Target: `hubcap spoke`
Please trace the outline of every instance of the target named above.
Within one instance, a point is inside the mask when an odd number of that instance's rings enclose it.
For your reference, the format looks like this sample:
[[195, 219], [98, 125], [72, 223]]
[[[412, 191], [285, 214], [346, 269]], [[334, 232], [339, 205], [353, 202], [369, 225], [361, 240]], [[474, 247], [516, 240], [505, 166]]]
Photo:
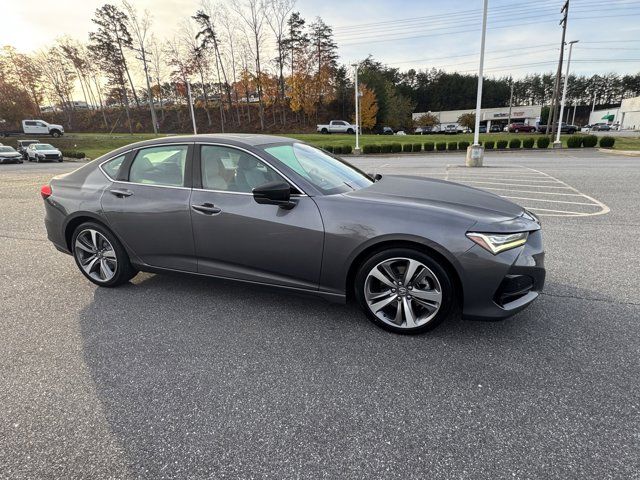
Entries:
[[375, 313], [376, 313], [388, 305], [395, 300], [395, 296], [390, 296], [386, 298], [370, 305], [371, 310]]
[[412, 290], [412, 295], [418, 299], [423, 300], [428, 302], [432, 302], [437, 304], [441, 303], [442, 297], [442, 293], [434, 290], [428, 291], [416, 289]]
[[86, 244], [79, 236], [76, 241], [76, 247], [90, 254], [94, 254], [95, 253], [95, 249], [91, 246]]
[[93, 255], [93, 256], [89, 257], [84, 261], [87, 262], [82, 264], [82, 265], [84, 269], [87, 274], [90, 274], [98, 260], [97, 256]]
[[113, 249], [108, 249], [103, 252], [103, 257], [105, 257], [107, 259], [111, 259], [115, 261], [116, 257], [115, 252]]
[[402, 282], [405, 286], [409, 284], [413, 279], [416, 273], [422, 265], [418, 262], [409, 258], [403, 278]]
[[93, 229], [88, 229], [83, 231], [77, 236], [75, 244], [75, 255], [83, 271], [90, 277], [95, 280], [102, 282], [107, 282], [113, 278], [117, 269], [117, 256], [113, 247], [107, 238], [101, 233]]
[[97, 232], [94, 230], [89, 230], [92, 246], [97, 250], [99, 249], [97, 238]]
[[402, 297], [402, 301], [405, 319], [407, 328], [411, 328], [416, 327], [416, 318], [410, 301], [406, 297]]
[[370, 275], [377, 279], [381, 282], [387, 286], [391, 288], [395, 288], [395, 285], [393, 281], [393, 276], [389, 277], [386, 276], [387, 272], [383, 273], [378, 267], [375, 267], [372, 271]]
[[105, 259], [101, 259], [100, 262], [100, 271], [101, 277], [105, 280], [110, 279], [113, 274], [113, 272]]
[[367, 300], [370, 301], [374, 301], [378, 300], [382, 298], [385, 298], [393, 293], [392, 292], [391, 290], [386, 290], [382, 292], [375, 292], [377, 293], [371, 292], [367, 292]]

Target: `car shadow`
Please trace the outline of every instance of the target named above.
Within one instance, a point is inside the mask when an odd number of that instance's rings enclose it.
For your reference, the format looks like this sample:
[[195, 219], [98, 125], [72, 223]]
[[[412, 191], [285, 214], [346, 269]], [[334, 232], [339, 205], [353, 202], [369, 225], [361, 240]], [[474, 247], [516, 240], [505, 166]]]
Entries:
[[[517, 316], [502, 322], [470, 322], [454, 318], [424, 336], [393, 335], [372, 325], [354, 304], [332, 304], [319, 299], [250, 285], [195, 277], [140, 274], [132, 283], [117, 289], [96, 289], [93, 300], [80, 314], [84, 356], [106, 419], [126, 455], [134, 476], [149, 478], [182, 477], [198, 478], [299, 477], [319, 466], [330, 476], [342, 476], [344, 465], [363, 466], [368, 455], [376, 455], [390, 429], [415, 439], [415, 435], [429, 435], [429, 423], [435, 414], [456, 423], [457, 408], [464, 408], [466, 394], [477, 400], [477, 385], [485, 382], [488, 374], [525, 394], [540, 388], [539, 375], [553, 367], [538, 357], [542, 354], [565, 356], [555, 348], [547, 351], [547, 339], [565, 335], [567, 320], [560, 322], [548, 313], [563, 300], [546, 296]], [[530, 373], [531, 364], [538, 364], [536, 375]], [[375, 471], [361, 471], [364, 478]]]

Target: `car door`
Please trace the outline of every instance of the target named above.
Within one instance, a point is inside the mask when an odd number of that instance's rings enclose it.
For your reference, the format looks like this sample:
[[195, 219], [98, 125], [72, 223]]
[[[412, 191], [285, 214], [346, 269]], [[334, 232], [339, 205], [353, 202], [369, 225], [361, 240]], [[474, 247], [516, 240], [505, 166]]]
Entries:
[[[246, 150], [226, 145], [204, 144], [197, 146], [194, 157], [194, 187], [191, 199], [193, 232], [198, 263], [198, 272], [206, 274], [298, 288], [317, 289], [319, 280], [324, 238], [324, 229], [318, 208], [314, 201], [256, 155]], [[251, 189], [271, 181], [285, 181], [292, 186], [294, 207], [286, 210], [276, 205], [259, 205], [251, 194]]]
[[[102, 194], [102, 207], [111, 227], [121, 240], [147, 265], [168, 269], [195, 272], [197, 267], [191, 224], [191, 216], [189, 200], [191, 193], [191, 158], [193, 150], [193, 143], [177, 143], [151, 146], [137, 149], [129, 153], [119, 168], [112, 184]], [[107, 172], [108, 165], [103, 165], [103, 172]]]
[[23, 130], [25, 134], [36, 134], [37, 132], [37, 126], [35, 121], [32, 121], [28, 120], [23, 122]]

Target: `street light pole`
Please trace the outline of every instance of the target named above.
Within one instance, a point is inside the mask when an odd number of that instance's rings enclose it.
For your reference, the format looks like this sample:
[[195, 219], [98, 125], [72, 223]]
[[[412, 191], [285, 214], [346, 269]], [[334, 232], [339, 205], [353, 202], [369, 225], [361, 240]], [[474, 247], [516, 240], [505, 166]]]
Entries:
[[487, 22], [488, 0], [484, 0], [483, 9], [483, 14], [481, 40], [480, 59], [479, 64], [477, 93], [475, 118], [474, 139], [473, 145], [467, 147], [466, 165], [472, 167], [477, 167], [482, 166], [483, 160], [483, 148], [479, 143], [479, 132], [482, 94], [483, 80], [484, 55], [485, 51], [486, 26]]
[[359, 95], [358, 74], [358, 70], [359, 64], [355, 63], [351, 65], [354, 67], [355, 75], [354, 83], [355, 99], [355, 140], [356, 138], [354, 153], [356, 154], [360, 154], [359, 139], [359, 130], [360, 126], [359, 115]]
[[561, 147], [560, 135], [561, 133], [561, 122], [562, 122], [565, 105], [567, 89], [569, 77], [570, 66], [572, 50], [573, 45], [579, 41], [575, 40], [570, 42], [569, 43], [569, 51], [568, 56], [562, 96], [559, 118], [559, 124], [557, 130], [557, 136], [554, 145], [557, 149]]

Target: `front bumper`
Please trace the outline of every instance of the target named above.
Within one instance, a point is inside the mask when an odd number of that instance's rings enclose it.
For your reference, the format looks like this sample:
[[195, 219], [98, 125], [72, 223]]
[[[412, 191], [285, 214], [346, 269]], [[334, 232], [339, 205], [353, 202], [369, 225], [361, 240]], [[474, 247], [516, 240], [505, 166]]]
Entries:
[[544, 254], [541, 230], [530, 233], [527, 243], [523, 246], [494, 255], [476, 245], [462, 255], [459, 260], [465, 269], [461, 279], [463, 286], [463, 317], [470, 319], [497, 320], [507, 318], [522, 310], [538, 297], [544, 286], [545, 277]]

